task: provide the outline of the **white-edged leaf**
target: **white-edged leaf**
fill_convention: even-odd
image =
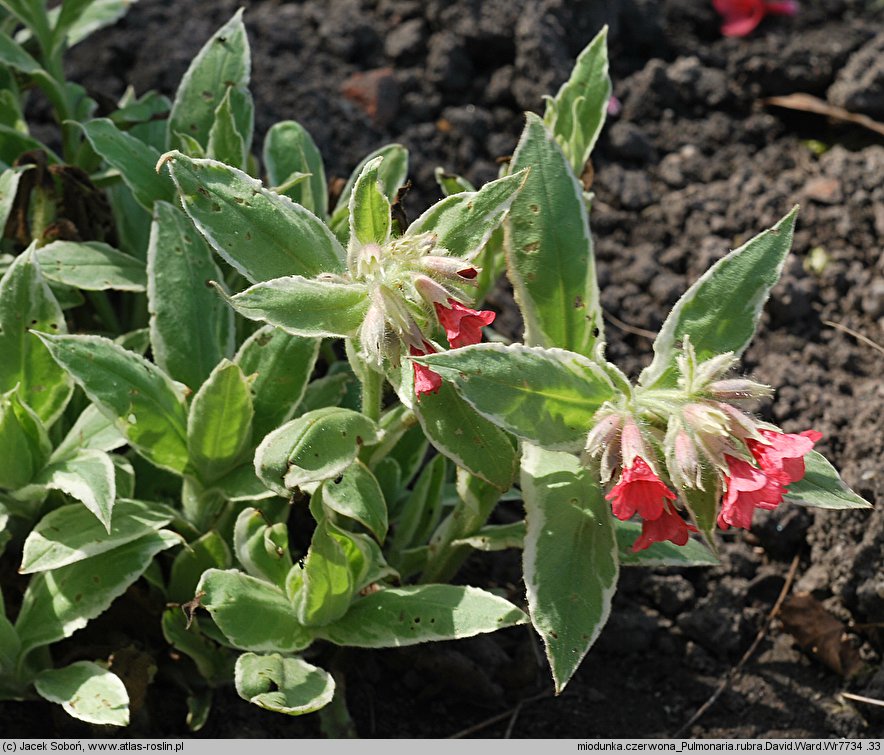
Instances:
[[[144,262],[100,242],[85,242],[55,241],[38,250],[37,255],[44,276],[50,280],[80,289],[92,291],[113,290],[140,292],[145,290],[147,280]]]
[[[264,709],[293,716],[314,712],[331,702],[335,689],[334,679],[329,673],[308,663],[300,658],[284,657],[277,654],[265,655],[246,653],[237,658],[235,670],[235,688],[242,698]]]
[[[129,722],[129,697],[125,685],[117,675],[98,664],[88,661],[79,661],[65,667],[44,670],[34,679],[34,686],[39,695],[48,701],[60,704],[67,713],[76,719],[95,725],[126,726]]]
[[[34,483],[52,490],[58,490],[79,501],[88,509],[109,532],[111,531],[111,519],[116,497],[115,469],[112,461],[106,452],[94,449],[82,449],[70,458],[49,463],[35,478]]]
[[[163,527],[173,519],[174,513],[171,509],[155,504],[134,500],[120,499],[115,506],[112,526],[109,534],[93,515],[77,504],[63,506],[45,515],[30,533],[24,543],[22,561],[19,573],[26,574],[53,570],[93,557],[127,544]]]
[[[561,692],[600,633],[609,615],[618,577],[617,548],[610,509],[596,478],[570,454],[547,451],[526,443],[523,447],[521,483],[526,514],[526,531],[523,555],[523,571],[532,623],[543,639],[557,692]]]

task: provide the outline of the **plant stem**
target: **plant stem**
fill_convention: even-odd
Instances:
[[[420,583],[449,582],[473,551],[472,547],[465,545],[452,546],[453,541],[473,535],[486,523],[495,506],[500,498],[501,492],[496,488],[459,469],[457,483],[457,488],[460,499],[452,512],[439,526],[430,541],[427,559],[427,564],[420,577]]]
[[[363,371],[362,390],[362,413],[371,419],[376,422],[380,419],[382,391],[383,391],[384,379],[383,375],[377,372],[369,367],[365,366]]]

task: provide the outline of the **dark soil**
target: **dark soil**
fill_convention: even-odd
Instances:
[[[650,341],[641,329],[656,330],[682,291],[719,256],[802,204],[793,253],[743,365],[748,373],[778,389],[762,414],[791,432],[814,427],[825,435],[820,447],[859,494],[878,502],[884,489],[884,354],[829,323],[836,323],[884,344],[884,144],[872,132],[762,105],[761,98],[803,91],[884,118],[884,37],[881,6],[861,0],[806,0],[797,18],[768,18],[748,39],[722,39],[711,3],[700,0],[485,0],[335,0],[328,2],[141,0],[122,23],[71,54],[70,74],[93,90],[117,97],[130,82],[139,93],[154,87],[171,96],[193,53],[242,3],[251,36],[258,139],[277,120],[296,118],[314,134],[332,176],[346,176],[364,154],[386,142],[401,141],[413,152],[411,214],[439,197],[431,172],[437,164],[479,183],[497,176],[496,158],[510,154],[521,129],[523,109],[537,110],[567,75],[577,53],[606,21],[611,27],[612,77],[623,112],[611,119],[595,153],[592,221],[604,308],[620,325],[608,324],[609,356],[634,375],[649,359]],[[768,515],[758,512],[752,531],[724,534],[722,566],[709,570],[626,570],[608,627],[562,696],[536,698],[477,732],[478,736],[557,737],[671,736],[685,724],[738,662],[773,608],[794,557],[799,558],[792,592],[809,592],[842,622],[866,669],[849,681],[805,653],[778,621],[715,705],[685,734],[700,737],[866,737],[884,734],[882,710],[838,698],[842,690],[884,699],[884,515],[881,511],[844,513],[812,511],[784,505]],[[455,643],[347,656],[347,698],[361,737],[448,737],[551,689],[538,641],[526,629]],[[249,706],[231,690],[220,691],[206,726],[196,737],[320,736],[317,717],[290,719]],[[185,735],[183,695],[160,676],[148,690],[148,703],[127,734]],[[47,706],[17,703],[0,706],[4,733],[48,734],[47,714],[57,735],[91,733]],[[520,600],[518,555],[475,556],[464,578],[475,584],[506,586]],[[503,287],[494,294],[502,329],[518,336],[517,315]]]

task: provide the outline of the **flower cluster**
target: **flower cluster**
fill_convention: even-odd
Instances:
[[[723,18],[721,33],[725,36],[743,37],[751,33],[760,23],[766,15],[778,15],[793,16],[798,12],[799,6],[797,0],[713,0],[713,4],[716,10]]]
[[[789,485],[803,478],[805,471],[804,457],[822,436],[813,430],[793,435],[758,422],[738,404],[770,394],[767,387],[747,379],[721,379],[736,361],[728,354],[699,363],[688,341],[679,359],[678,388],[639,390],[628,400],[601,408],[586,443],[585,460],[596,460],[603,485],[620,474],[606,498],[611,502],[614,516],[624,521],[637,514],[642,520],[642,533],[633,546],[634,552],[649,547],[652,543],[667,541],[683,546],[696,528],[681,517],[675,504],[680,498],[682,506],[691,513],[688,491],[703,491],[721,501],[717,521],[722,530],[732,527],[750,528],[755,508],[774,509],[781,503]]]
[[[403,349],[413,356],[422,356],[439,350],[431,334],[441,326],[452,349],[477,343],[482,339],[481,328],[491,324],[495,318],[495,312],[470,309],[467,305],[470,287],[474,286],[479,270],[468,261],[451,256],[438,245],[435,234],[425,233],[391,239],[384,244],[352,245],[348,257],[349,279],[363,284],[368,288],[370,305],[359,332],[360,349],[366,360],[377,369],[382,369],[385,360],[397,365]],[[442,378],[425,366],[413,363],[416,396],[438,391]]]

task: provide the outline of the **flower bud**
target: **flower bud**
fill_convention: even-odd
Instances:
[[[768,386],[748,379],[736,378],[714,381],[706,387],[704,392],[714,399],[727,402],[771,397],[774,391]]]
[[[730,423],[726,414],[710,404],[698,402],[694,402],[685,405],[682,410],[682,414],[686,423],[697,435],[705,437],[712,436],[726,437],[729,433]]]
[[[418,258],[418,265],[432,275],[438,276],[459,282],[474,285],[479,272],[477,268],[462,259],[433,255],[426,255]]]
[[[430,305],[439,304],[444,306],[448,306],[448,301],[451,295],[443,286],[427,276],[423,275],[419,275],[414,278],[414,284],[415,288],[424,300]]]
[[[671,442],[671,448],[667,446],[667,458],[669,470],[673,481],[677,487],[703,489],[702,478],[702,469],[698,450],[692,438],[684,428],[677,429]]]
[[[623,416],[617,412],[611,412],[601,416],[597,414],[594,419],[595,423],[588,434],[584,450],[584,459],[600,456],[600,479],[603,484],[609,481],[620,462],[620,449],[619,438]]]
[[[386,352],[387,326],[383,311],[377,304],[372,304],[366,314],[359,332],[361,351],[367,361],[371,364],[379,368],[383,366],[383,359]]]
[[[638,425],[631,416],[627,416],[623,422],[620,438],[621,461],[624,468],[628,468],[632,467],[636,457],[640,457],[646,461],[652,470],[656,473],[652,460],[653,454],[648,454],[642,434]]]

